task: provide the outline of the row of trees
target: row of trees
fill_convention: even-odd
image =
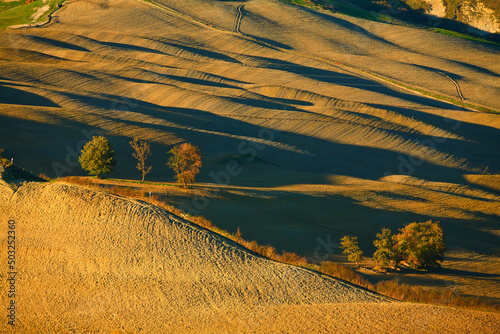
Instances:
[[[112,173],[117,163],[114,157],[114,151],[108,139],[102,136],[96,136],[83,147],[79,160],[81,167],[92,175],[97,176]],[[177,182],[183,187],[188,187],[189,184],[193,183],[202,166],[201,155],[199,148],[189,143],[184,143],[174,147],[167,152],[172,154],[167,164],[174,172]],[[147,160],[151,155],[151,145],[147,142],[135,138],[129,143],[134,151],[132,155],[137,161],[136,167],[140,172],[142,177],[141,182],[144,182],[146,175],[151,172],[152,166],[147,164]]]
[[[446,248],[443,231],[439,222],[428,221],[421,223],[414,222],[400,229],[398,234],[392,234],[390,229],[386,228],[382,228],[381,232],[376,235],[376,239],[373,243],[376,248],[373,258],[376,262],[386,266],[397,267],[404,264],[412,268],[437,268],[441,266]],[[348,236],[344,236],[341,240],[340,248],[348,255],[348,260],[357,264],[363,260],[363,251],[358,247],[357,237]]]

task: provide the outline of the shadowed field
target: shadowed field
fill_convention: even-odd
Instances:
[[[138,1],[67,0],[45,27],[0,31],[0,145],[6,157],[30,170],[51,176],[84,175],[77,162],[82,145],[97,133],[109,137],[119,163],[112,177],[131,178],[138,176],[129,142],[134,136],[152,143],[152,171],[146,179],[167,182],[174,176],[165,165],[169,148],[186,140],[200,147],[204,156],[200,183],[192,191],[156,189],[157,194],[192,213],[204,215],[218,226],[234,232],[239,226],[245,237],[312,258],[338,258],[340,250],[321,246],[319,239],[337,241],[345,234],[358,235],[366,253],[373,251],[372,239],[382,226],[396,229],[411,221],[440,220],[450,249],[444,271],[427,285],[440,285],[438,280],[454,282],[453,288],[467,294],[499,298],[500,190],[498,140],[500,133],[500,116],[479,109],[500,110],[499,51],[496,47],[414,28],[366,21],[346,16],[325,14],[271,0],[236,2],[190,0],[182,1],[157,0],[159,6]],[[49,287],[40,277],[55,255],[53,280],[61,287],[60,298],[69,306],[61,316],[66,319],[82,306],[82,326],[98,315],[104,329],[122,326],[129,330],[184,327],[191,321],[207,331],[241,331],[237,323],[220,319],[245,317],[243,298],[256,307],[247,315],[267,320],[272,314],[290,314],[326,322],[317,332],[337,329],[369,331],[353,318],[338,326],[329,320],[337,308],[370,310],[382,306],[403,327],[412,312],[434,314],[427,331],[432,332],[444,318],[468,316],[486,321],[482,313],[384,302],[350,286],[340,306],[332,306],[344,292],[335,292],[339,283],[303,271],[299,280],[318,279],[309,298],[307,289],[287,299],[282,296],[291,290],[289,283],[273,287],[282,270],[296,270],[252,256],[216,236],[190,228],[198,237],[178,247],[162,245],[163,235],[149,234],[145,207],[106,198],[101,217],[71,212],[71,205],[93,207],[95,194],[62,185],[27,186],[4,203],[11,203],[2,219],[18,219],[24,223],[26,243],[17,255],[22,258],[39,253],[46,265],[26,262],[24,293],[30,296]],[[182,285],[171,284],[175,272],[182,273],[205,255],[179,260],[168,258],[184,247],[213,256],[213,262]],[[229,281],[233,274],[242,280],[237,289],[214,287],[188,295],[194,285],[201,289],[201,272],[214,270]],[[109,297],[87,314],[82,303],[87,293],[107,290]],[[290,330],[293,322],[257,320],[263,331]],[[128,317],[145,308],[152,317],[136,328]],[[99,248],[124,246],[123,251],[112,248],[87,258],[85,252],[95,252],[91,238],[100,235]],[[127,240],[129,229],[150,239],[146,242]],[[38,252],[35,246],[53,233],[58,237]],[[178,226],[163,211],[154,219]],[[49,310],[55,301],[47,296],[37,300]],[[125,225],[131,212],[140,216],[136,225]],[[25,321],[26,331],[42,324],[41,320]],[[392,327],[396,321],[376,323],[381,331]],[[71,224],[74,236],[69,242],[63,226]],[[62,330],[70,327],[53,316],[53,324]],[[120,322],[113,317],[115,304],[123,313]],[[85,236],[78,245],[83,253],[71,248],[71,242]],[[137,259],[147,247],[151,258]],[[147,281],[144,286],[132,277],[136,274]],[[35,300],[28,307],[25,312],[37,311]],[[247,283],[255,287],[255,292],[244,293]],[[168,271],[164,266],[174,263],[178,271]],[[450,321],[450,326],[469,326],[463,322]],[[78,291],[80,301],[71,298],[71,291]],[[467,109],[448,102],[468,103]],[[221,284],[215,273],[210,284]],[[54,204],[47,198],[62,195]],[[194,303],[195,312],[182,306]],[[253,269],[244,269],[248,258]],[[239,166],[229,174],[228,165]],[[276,304],[261,299],[276,298]]]

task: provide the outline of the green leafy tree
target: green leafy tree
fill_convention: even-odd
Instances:
[[[414,222],[400,229],[400,233],[394,237],[394,250],[396,254],[401,254],[401,258],[412,268],[436,268],[442,266],[439,262],[443,261],[446,248],[443,231],[438,221],[434,222],[430,221],[419,223]]]
[[[357,237],[348,236],[344,236],[344,237],[340,239],[341,244],[339,248],[343,249],[343,253],[348,255],[348,260],[351,262],[355,262],[358,267],[359,267],[359,261],[360,263],[363,259],[363,254],[362,250],[358,247]]]
[[[94,136],[92,140],[83,147],[79,161],[82,168],[88,171],[90,175],[95,175],[98,177],[103,174],[108,174],[114,171],[114,167],[116,166],[116,161],[114,157],[114,152],[107,138],[100,136]]]
[[[134,150],[133,157],[137,159],[138,162],[136,167],[140,172],[141,170],[142,178],[141,182],[144,182],[145,176],[151,171],[152,167],[146,165],[147,158],[151,155],[150,148],[151,148],[150,144],[144,141],[139,141],[139,138],[133,138],[135,139],[129,143]]]
[[[388,265],[394,261],[397,261],[397,257],[394,248],[394,238],[391,234],[391,230],[387,228],[382,228],[381,232],[376,235],[376,239],[373,243],[376,248],[376,250],[373,255],[373,259],[379,263],[383,265]]]
[[[199,148],[189,143],[183,143],[172,148],[168,153],[172,154],[167,164],[174,172],[178,183],[183,187],[188,187],[188,185],[194,182],[196,176],[200,171],[202,165],[201,154]]]

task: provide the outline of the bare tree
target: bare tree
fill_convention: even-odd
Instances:
[[[137,159],[138,162],[136,168],[141,171],[142,175],[141,183],[144,182],[145,176],[151,171],[152,167],[146,165],[147,158],[151,155],[150,148],[151,148],[150,144],[144,141],[139,141],[139,138],[133,138],[135,139],[129,143],[134,150],[133,157]]]

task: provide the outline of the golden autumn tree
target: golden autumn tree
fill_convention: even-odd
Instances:
[[[444,258],[444,254],[446,247],[443,231],[439,223],[430,221],[420,223],[414,222],[400,229],[400,233],[394,236],[394,244],[393,248],[398,260],[402,258],[411,268],[439,268]]]
[[[168,153],[172,154],[167,164],[174,172],[178,183],[183,187],[188,187],[188,185],[194,182],[196,176],[200,171],[202,165],[201,154],[199,148],[189,143],[183,143],[172,148]]]

